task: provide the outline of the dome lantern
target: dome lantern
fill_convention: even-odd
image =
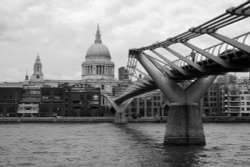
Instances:
[[[102,43],[101,36],[99,28],[99,24],[97,24],[97,28],[96,35],[95,43]]]

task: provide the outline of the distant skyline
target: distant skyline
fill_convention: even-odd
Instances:
[[[212,0],[208,1],[204,0],[199,1],[195,0],[142,0],[133,0],[129,1],[125,0],[40,0],[1,0],[0,3],[0,75],[0,82],[9,81],[23,81],[27,70],[30,76],[33,72],[33,67],[37,54],[39,54],[43,67],[44,79],[66,79],[81,80],[81,64],[85,59],[85,55],[90,45],[94,43],[97,23],[99,23],[103,43],[109,48],[112,57],[112,61],[115,63],[116,79],[118,68],[127,64],[128,50],[131,48],[136,48],[149,45],[157,41],[161,41],[179,34],[187,30],[221,14],[227,9],[245,2],[245,0]],[[247,31],[248,27],[243,20],[241,26],[231,27],[230,31],[225,28],[222,33],[232,37]],[[203,48],[211,45],[211,40],[201,40],[195,41]]]

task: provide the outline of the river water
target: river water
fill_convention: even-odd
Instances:
[[[22,123],[20,124],[0,124],[0,167],[18,167],[22,166],[57,167],[87,167],[91,166],[96,167],[146,167],[201,166],[222,166],[243,167],[250,166],[250,124],[239,123],[225,124],[216,124],[214,123],[204,124],[207,146],[182,146],[176,147],[164,146],[163,142],[165,130],[165,123],[135,123],[122,126],[109,123],[89,124],[56,124]]]

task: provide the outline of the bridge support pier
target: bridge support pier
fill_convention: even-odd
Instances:
[[[205,145],[205,137],[201,118],[198,104],[203,96],[206,92],[217,76],[213,76],[211,75],[203,78],[199,78],[190,84],[187,88],[183,88],[178,85],[177,81],[169,77],[164,75],[154,64],[147,56],[140,54],[136,55],[137,59],[145,69],[156,84],[163,92],[166,96],[170,104],[168,119],[165,136],[164,143],[167,145]]]
[[[114,123],[119,124],[125,124],[127,123],[127,119],[125,111],[126,109],[133,99],[134,98],[132,98],[128,100],[123,102],[124,103],[118,104],[114,101],[116,100],[113,100],[108,97],[107,98],[111,105],[115,110],[116,111],[114,119]]]
[[[164,140],[164,144],[169,145],[205,145],[205,137],[202,122],[200,115],[199,106],[197,103],[191,104],[186,104],[172,103],[169,107],[168,121],[166,127],[165,137]]]
[[[127,118],[125,114],[127,113],[123,112],[116,112],[114,120],[114,123],[119,124],[126,124],[127,122]]]

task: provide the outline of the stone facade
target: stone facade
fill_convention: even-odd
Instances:
[[[85,57],[85,61],[82,64],[82,80],[98,80],[102,79],[107,80],[114,80],[114,64],[111,60],[109,49],[103,44],[102,43],[100,31],[98,26],[96,34],[96,38],[94,44],[91,45],[88,49]]]
[[[85,61],[82,64],[82,78],[81,83],[83,84],[87,84],[97,88],[100,88],[101,92],[102,95],[107,96],[105,95],[112,96],[113,94],[113,89],[118,83],[117,78],[116,80],[114,76],[114,72],[115,64],[111,61],[111,57],[109,49],[102,43],[99,26],[98,24],[95,38],[95,42],[88,49],[85,57]],[[102,102],[104,106],[109,106],[109,103],[105,97]]]

